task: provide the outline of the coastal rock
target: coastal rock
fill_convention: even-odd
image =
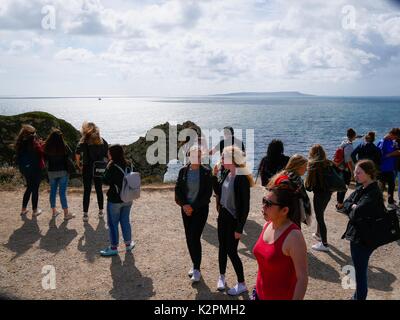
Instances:
[[[45,112],[31,112],[12,116],[0,116],[0,126],[1,130],[0,143],[0,166],[15,166],[15,151],[14,146],[18,134],[21,128],[22,124],[30,124],[36,128],[38,136],[44,139],[46,138],[53,128],[58,128],[63,132],[66,143],[73,149],[74,149],[80,137],[80,133],[70,124],[64,120],[57,118],[50,114]]]

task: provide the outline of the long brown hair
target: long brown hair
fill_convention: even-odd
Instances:
[[[119,166],[125,167],[130,165],[129,161],[126,159],[124,150],[122,146],[118,144],[116,144],[111,146],[110,146],[108,150],[111,156],[112,162]]]
[[[82,124],[81,133],[82,137],[81,138],[80,143],[85,143],[90,144],[99,145],[103,144],[103,141],[100,135],[100,131],[96,124],[92,122],[86,122],[86,121]]]
[[[311,148],[309,152],[308,163],[308,173],[305,182],[305,188],[311,188],[317,185],[321,186],[324,185],[323,176],[323,169],[331,165],[331,162],[327,159],[325,151],[321,145],[315,143]]]
[[[49,135],[46,140],[44,146],[44,150],[45,154],[53,156],[66,155],[67,151],[66,149],[66,145],[63,137],[63,133],[58,129],[54,128]]]
[[[34,144],[36,133],[36,129],[32,126],[27,124],[23,124],[21,129],[18,135],[16,140],[15,147],[17,155],[26,150],[33,150],[34,148]]]
[[[356,167],[360,167],[366,174],[370,176],[372,180],[376,180],[378,171],[374,162],[370,160],[365,159],[363,160],[359,160],[361,161],[357,162]]]

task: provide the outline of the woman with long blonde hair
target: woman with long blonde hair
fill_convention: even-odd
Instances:
[[[247,291],[244,275],[243,265],[237,251],[238,246],[248,215],[250,207],[250,188],[255,185],[251,172],[247,166],[244,154],[238,147],[234,146],[225,147],[222,154],[222,164],[224,169],[219,180],[214,176],[214,190],[217,196],[218,210],[219,214],[218,219],[219,261],[220,274],[217,286],[218,290],[222,291],[226,288],[225,275],[228,255],[233,265],[237,276],[237,284],[227,292],[228,294],[235,296]]]
[[[325,177],[330,166],[335,165],[327,159],[325,151],[321,145],[315,143],[310,150],[308,160],[308,174],[305,182],[305,186],[308,191],[312,191],[314,195],[313,200],[314,209],[318,226],[317,228],[317,232],[312,235],[319,242],[311,247],[313,250],[328,252],[329,248],[327,238],[327,230],[324,218],[324,213],[331,198],[332,192],[330,192]]]
[[[81,135],[81,139],[76,149],[75,155],[77,166],[82,173],[84,187],[83,208],[83,221],[88,223],[88,212],[90,200],[90,195],[93,182],[95,186],[99,211],[98,215],[101,220],[104,216],[103,210],[104,206],[104,199],[102,187],[102,178],[94,175],[94,169],[95,163],[105,161],[108,153],[108,143],[101,137],[99,128],[92,122],[85,122],[82,124]]]

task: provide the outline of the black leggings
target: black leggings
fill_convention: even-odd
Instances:
[[[234,235],[237,223],[237,221],[225,208],[221,208],[219,213],[218,220],[218,229],[219,251],[219,264],[220,274],[224,275],[226,273],[227,261],[228,255],[232,263],[237,276],[238,282],[240,283],[245,281],[244,276],[243,265],[237,251],[239,242],[239,240],[236,240]]]
[[[23,201],[22,206],[23,208],[27,208],[28,203],[31,196],[32,194],[32,208],[34,212],[38,207],[39,191],[42,176],[42,172],[39,170],[36,171],[24,172],[23,175],[26,181],[26,190],[23,196]]]
[[[104,206],[104,198],[102,188],[102,179],[93,177],[92,168],[88,167],[84,167],[82,171],[82,175],[84,188],[83,205],[83,210],[86,214],[88,212],[90,200],[90,196],[93,182],[94,182],[99,210],[103,210]]]
[[[314,192],[313,202],[314,206],[314,209],[318,226],[318,232],[321,238],[323,244],[326,245],[328,244],[327,239],[327,230],[325,222],[324,217],[325,210],[331,198],[331,193],[329,192]]]
[[[208,216],[209,211],[209,207],[207,206],[205,207],[193,212],[192,216],[188,217],[182,210],[182,215],[185,231],[187,245],[191,259],[193,264],[193,269],[200,270],[202,254],[201,238]]]
[[[382,191],[384,191],[387,183],[388,185],[388,203],[393,205],[394,201],[395,179],[395,177],[394,172],[381,172],[378,179],[381,185]]]

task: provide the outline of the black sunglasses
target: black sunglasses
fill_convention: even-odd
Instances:
[[[264,207],[269,208],[273,206],[283,206],[279,203],[276,203],[268,199],[264,198],[263,197],[262,203]]]

